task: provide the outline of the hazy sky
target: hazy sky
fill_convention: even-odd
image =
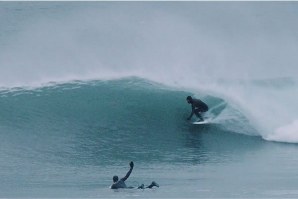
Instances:
[[[177,81],[187,78],[208,77],[216,79],[221,78],[262,78],[288,76],[296,76],[298,71],[296,66],[298,59],[298,4],[294,2],[20,2],[0,2],[0,86],[73,79],[100,78],[107,76],[116,76],[135,75],[157,80],[170,79]]]

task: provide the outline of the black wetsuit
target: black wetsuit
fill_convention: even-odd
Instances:
[[[192,99],[192,110],[198,112],[206,112],[208,111],[208,107],[205,103],[198,99]]]
[[[208,111],[208,107],[207,104],[206,104],[200,100],[198,99],[192,99],[191,103],[192,107],[192,111],[190,117],[189,115],[189,119],[194,115],[192,114],[196,114],[196,116],[200,118],[202,120],[203,120],[202,116],[199,114],[202,112],[206,112]]]

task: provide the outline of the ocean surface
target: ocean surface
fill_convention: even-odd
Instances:
[[[0,2],[0,198],[298,198],[298,104],[298,55],[298,4],[294,2]],[[186,120],[192,110],[185,100],[188,95],[199,98],[208,104],[209,110],[206,116],[214,118],[209,124],[194,125]],[[110,190],[113,175],[124,177],[128,170],[130,161],[134,161],[135,167],[125,184],[135,187],[157,181],[159,188],[141,190],[135,189]]]

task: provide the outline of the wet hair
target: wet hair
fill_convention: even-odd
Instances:
[[[191,95],[190,97],[189,95],[186,99],[189,101],[193,100],[192,99]]]
[[[118,180],[118,176],[113,176],[113,182],[117,182]]]

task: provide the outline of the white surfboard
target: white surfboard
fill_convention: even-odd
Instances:
[[[193,124],[197,124],[195,125],[200,124],[198,125],[203,124],[207,124],[215,122],[213,121],[217,116],[209,112],[208,113],[204,113],[200,115],[203,117],[204,121],[200,121],[199,117],[198,120],[191,123]]]
[[[202,121],[198,121],[192,123],[194,124],[206,124],[210,122],[206,120]]]
[[[205,118],[204,121],[199,121],[201,120],[193,122],[191,123],[193,124],[206,124],[210,123],[212,119],[210,118]]]

